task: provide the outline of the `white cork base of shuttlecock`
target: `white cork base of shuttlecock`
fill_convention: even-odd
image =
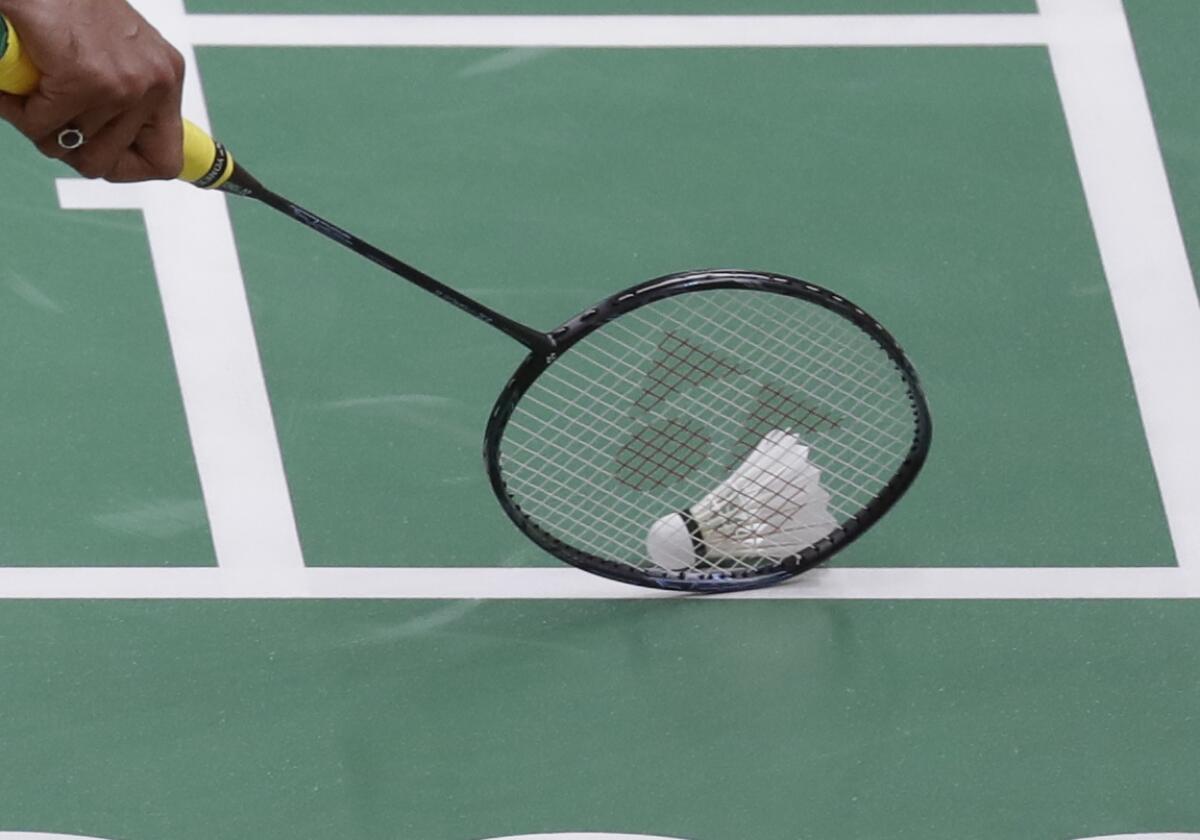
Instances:
[[[669,571],[679,571],[693,567],[695,560],[693,541],[683,517],[678,513],[672,513],[657,520],[650,528],[646,541],[647,552],[650,559],[656,566]]]

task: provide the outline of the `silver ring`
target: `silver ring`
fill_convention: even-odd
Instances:
[[[75,128],[68,128],[61,131],[57,137],[57,142],[60,148],[67,151],[72,151],[77,149],[84,145],[86,141],[84,134],[79,130]]]

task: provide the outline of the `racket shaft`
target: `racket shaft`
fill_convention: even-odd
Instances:
[[[501,331],[534,351],[547,355],[553,351],[554,343],[549,336],[510,319],[498,313],[299,205],[266,188],[240,165],[233,174],[225,191],[256,199],[352,251]]]

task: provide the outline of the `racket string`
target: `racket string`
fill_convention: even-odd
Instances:
[[[546,372],[543,376],[552,380],[560,381],[566,388],[574,390],[583,398],[590,398],[583,388],[589,386],[596,386],[619,401],[625,398],[624,393],[614,388],[601,384],[595,375],[567,368],[565,372],[573,373],[580,377],[581,385],[577,385],[562,378],[563,369],[561,361]],[[876,446],[878,442],[849,429],[848,434],[859,442]],[[872,475],[865,470],[859,469],[829,452],[830,457],[835,458],[840,465],[851,468],[864,475]],[[910,443],[891,436],[891,441],[903,445],[905,452]],[[724,398],[731,408],[737,408],[740,403],[733,399]],[[744,398],[750,395],[731,386],[737,397]],[[560,410],[544,403],[539,403],[551,413]],[[871,465],[883,468],[885,464],[872,458]],[[578,400],[568,400],[569,405],[578,405]],[[624,428],[615,423],[611,423],[621,432]],[[526,398],[537,401],[531,392]],[[589,443],[574,438],[573,443]],[[863,423],[870,428],[875,428],[872,423]],[[606,442],[616,442],[611,437]],[[623,420],[625,415],[619,415]]]
[[[721,486],[735,466],[737,446],[749,451],[773,425],[804,428],[824,488],[793,481],[787,464],[769,458],[738,478],[739,492],[754,498],[753,511],[735,504],[720,509],[732,534],[741,520],[751,521],[756,538],[821,532],[823,528],[791,522],[795,506],[817,505],[824,493],[839,523],[846,523],[883,489],[911,448],[914,404],[894,361],[861,329],[828,310],[788,299],[733,290],[684,295],[638,309],[601,327],[555,361],[524,394],[510,417],[501,445],[501,471],[510,496],[546,534],[593,555],[640,568],[653,566],[646,556],[646,533],[658,515],[688,507]],[[719,565],[753,571],[781,558],[741,550],[715,553]],[[652,489],[622,485],[621,468]]]
[[[588,481],[590,476],[564,468],[562,477],[539,474],[533,477],[537,479],[527,487],[522,508],[526,509],[531,501],[555,508],[555,515],[538,517],[544,531],[547,525],[569,525],[576,545],[604,556],[614,530],[627,525],[630,533],[635,533],[646,526],[644,513],[635,507],[630,511],[594,505],[595,495],[572,500],[569,494],[575,485],[565,479],[573,478]],[[515,444],[516,448],[532,451],[520,444]],[[752,564],[744,563],[749,568]]]
[[[594,449],[594,440],[569,435],[571,442],[582,446],[589,449]],[[865,470],[858,468],[847,462],[843,461],[840,463],[857,470],[857,472],[865,474]],[[591,431],[597,436],[604,437],[598,428],[593,427]],[[590,466],[599,470],[601,464],[590,462]],[[541,403],[548,411],[556,410],[545,403]],[[606,442],[615,444],[618,440],[611,437]],[[859,487],[859,490],[874,490],[874,488],[869,488]],[[568,402],[577,403],[578,397]],[[559,430],[562,430],[563,426],[558,426]]]
[[[618,445],[628,434],[623,427],[612,421],[604,421],[593,418],[595,425],[588,427],[589,437],[572,436],[565,431],[566,425],[561,424],[554,428],[554,434],[568,437],[570,443],[580,445],[584,451],[595,450],[595,438],[600,438],[604,443]],[[580,406],[580,399],[588,397],[587,392],[556,376],[556,371],[549,370],[544,375],[547,379],[557,380],[564,385],[566,389],[574,391],[577,397],[564,399],[567,405],[574,407]],[[533,391],[526,397],[528,401],[546,409],[548,414],[562,413],[562,407],[552,406],[536,397]],[[830,454],[840,465],[871,478],[876,477],[864,469]],[[511,424],[526,431],[533,437],[536,431],[523,426],[520,421],[514,420]],[[610,426],[617,431],[617,436],[606,436],[603,426]],[[616,389],[605,389],[615,396],[620,394]],[[857,487],[859,490],[870,491],[875,489],[870,487]],[[738,404],[732,400],[727,400],[732,409]],[[884,463],[872,460],[875,466],[883,467]],[[584,379],[584,382],[594,382],[594,379]],[[554,443],[546,440],[542,438],[542,443]],[[593,467],[599,468],[599,464],[592,463]]]
[[[584,388],[598,389],[621,401],[627,398],[625,392],[603,384],[597,376],[568,367],[564,368],[561,359],[542,376],[557,378],[566,386],[575,388],[586,395]],[[860,420],[861,424],[878,433],[892,442],[902,445],[906,450],[911,441],[904,440],[865,420]],[[579,376],[580,384],[575,385],[565,380],[563,375],[567,373]],[[598,352],[610,357],[614,362],[618,361],[618,357],[600,348],[596,348]],[[875,444],[877,442],[852,432],[850,433],[865,443]],[[741,398],[750,396],[743,391],[738,391],[736,395]],[[736,386],[729,385],[731,389],[736,390]],[[632,371],[638,369],[631,366]]]
[[[799,373],[823,383],[837,390],[839,394],[846,394],[844,390],[839,389],[827,380],[823,380],[809,369],[802,368],[796,363],[787,364],[788,371]],[[797,350],[806,360],[814,363],[818,369],[829,366],[826,362],[822,362],[819,358],[807,354],[802,350]],[[856,404],[883,413],[886,409],[880,406],[873,406],[865,402],[863,398],[859,398]],[[890,400],[895,396],[876,390],[868,391],[874,396]],[[768,349],[762,346],[757,345],[742,337],[755,351],[766,353]],[[706,322],[711,326],[718,324],[707,316],[699,315],[699,319]],[[633,334],[629,328],[618,321],[611,326],[625,329]],[[895,436],[895,442],[902,443],[906,446],[910,443]],[[863,365],[859,365],[851,372],[858,374],[862,369]],[[597,348],[599,352],[606,352],[601,348]],[[647,328],[652,325],[646,324]],[[880,430],[884,434],[888,434]]]
[[[564,461],[556,467],[555,474],[534,470],[532,475],[525,476],[530,482],[531,486],[553,486],[554,490],[577,491],[577,486],[564,479],[573,479],[580,483],[592,483],[592,489],[584,494],[577,505],[572,506],[571,513],[596,509],[590,505],[606,492],[603,487],[594,481],[594,476],[601,469],[601,465],[591,460],[576,457],[571,461],[577,465],[568,467]],[[534,457],[539,457],[544,453],[514,440],[513,445]],[[560,497],[555,492],[544,494],[543,501],[559,501]],[[519,477],[521,473],[531,471],[526,467],[519,466],[512,470],[513,477]],[[842,522],[849,518],[849,514],[835,504],[835,509],[841,516]],[[858,487],[863,493],[878,492],[882,484],[874,488]],[[528,490],[531,496],[540,495],[536,490]],[[588,442],[581,439],[577,441],[583,446]],[[759,483],[760,489],[767,489],[765,484]]]
[[[837,361],[864,360],[855,364],[847,370],[838,371],[844,377],[860,377],[854,380],[854,384],[858,389],[865,390],[871,395],[886,400],[893,400],[896,394],[886,393],[871,386],[867,380],[860,378],[868,361],[861,352],[855,352],[852,359],[842,356],[837,357]],[[828,385],[842,394],[849,393],[820,378],[817,374],[801,367],[798,363],[787,363],[789,371],[794,371]],[[806,353],[802,347],[793,347],[805,360],[815,363],[818,371],[829,366],[818,357]],[[856,404],[883,413],[886,408],[881,405],[872,405],[860,397]],[[745,342],[758,352],[770,352],[768,348],[758,345],[746,338]],[[698,319],[712,326],[718,325],[709,315],[699,314]],[[817,334],[818,339],[833,339],[831,332],[825,331]],[[887,379],[887,371],[882,371],[873,378],[881,382]],[[845,336],[840,345],[846,346]],[[728,313],[734,317],[739,317],[734,313]],[[877,358],[869,361],[878,362]]]
[[[570,442],[581,447],[571,455],[570,460],[580,460],[579,451],[593,451],[599,454],[603,452],[595,445],[595,438],[601,439],[604,443],[616,445],[621,443],[623,437],[614,437],[606,435],[594,426],[588,429],[589,437],[576,436],[565,432],[566,424],[562,424],[554,433],[567,436]],[[866,477],[877,483],[877,475],[838,457],[826,450],[826,458],[855,473]],[[880,487],[854,484],[847,477],[846,482],[850,484],[857,490],[865,494],[875,494]],[[557,410],[530,393],[525,397],[528,401],[541,406],[551,412]],[[524,431],[532,437],[536,437],[538,432],[523,425],[518,421],[512,420],[510,426]],[[603,470],[603,465],[590,459],[584,459],[586,465],[598,471]],[[620,432],[621,428],[611,421],[602,421]],[[529,454],[542,454],[536,450],[526,447]],[[602,488],[597,488],[597,493],[604,492]],[[885,466],[871,459],[878,466]],[[556,470],[561,468],[556,464]]]

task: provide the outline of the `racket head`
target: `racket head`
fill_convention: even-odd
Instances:
[[[491,485],[504,511],[519,529],[548,553],[585,571],[629,584],[708,594],[773,585],[820,564],[869,529],[903,496],[925,463],[932,437],[932,420],[917,373],[898,343],[879,322],[846,298],[814,284],[779,274],[734,270],[702,270],[656,278],[612,295],[553,330],[554,354],[530,354],[506,384],[490,415],[483,452]],[[781,436],[805,454],[799,470],[816,483],[836,526],[799,529],[814,538],[789,539],[744,558],[742,542],[707,552],[717,497],[768,496],[774,492],[760,480],[785,471],[769,459],[766,473],[752,466]],[[661,565],[650,558],[646,539],[660,519],[683,512],[691,539],[695,563]],[[833,352],[821,342],[843,345]]]

